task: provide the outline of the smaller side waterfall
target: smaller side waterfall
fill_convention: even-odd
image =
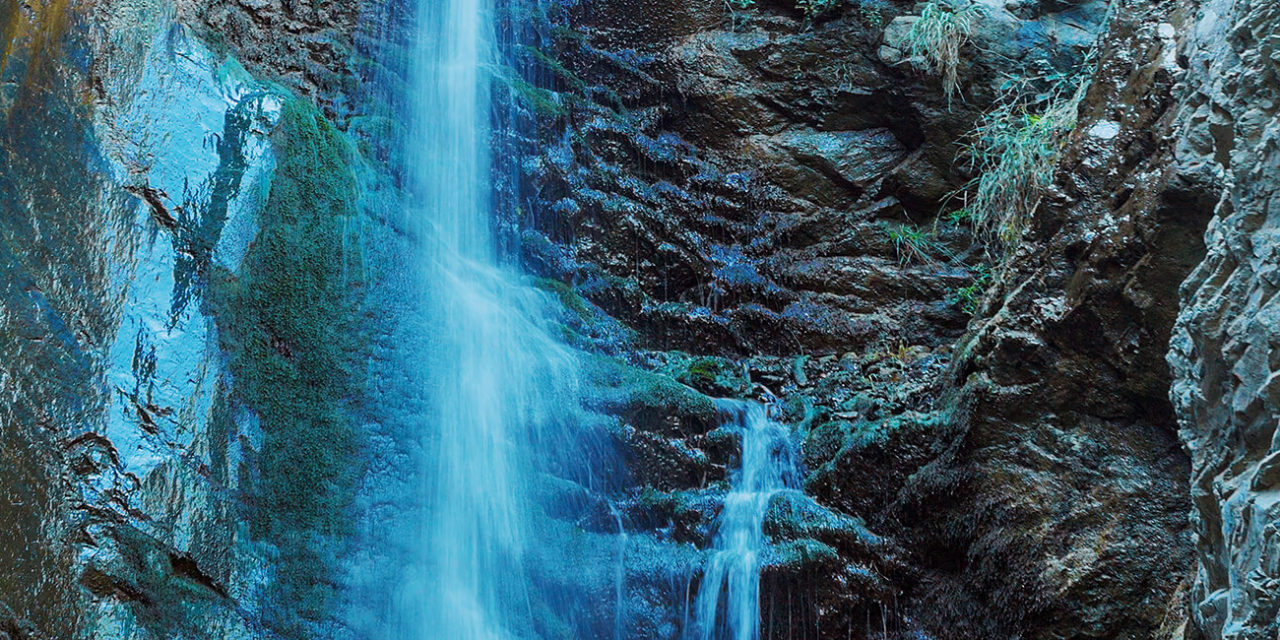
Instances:
[[[726,498],[719,519],[713,554],[706,569],[695,600],[695,622],[685,635],[691,640],[757,640],[760,634],[759,588],[761,563],[767,544],[762,527],[771,498],[781,490],[799,487],[799,475],[795,454],[787,427],[770,418],[766,406],[751,402],[723,401],[719,407],[741,433],[742,444],[741,465],[732,479],[732,487]]]

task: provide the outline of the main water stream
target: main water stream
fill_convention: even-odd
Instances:
[[[427,413],[422,420],[424,440],[420,559],[399,594],[398,625],[403,637],[458,640],[495,640],[528,636],[526,560],[533,537],[529,530],[527,489],[533,473],[532,448],[540,430],[556,422],[556,403],[572,392],[574,370],[565,348],[546,335],[541,297],[499,262],[491,231],[490,73],[496,62],[492,5],[486,0],[420,0],[416,49],[409,71],[412,79],[407,146],[410,210],[426,241],[423,254],[431,349],[421,364],[428,373]]]
[[[548,548],[563,543],[539,515],[530,488],[538,482],[539,462],[554,454],[537,448],[549,442],[563,455],[581,435],[552,431],[571,424],[576,399],[576,359],[547,331],[545,297],[528,287],[514,270],[503,266],[493,238],[493,210],[490,84],[498,59],[491,0],[419,0],[415,55],[410,66],[410,119],[406,143],[411,216],[425,241],[422,255],[430,348],[422,361],[428,384],[423,429],[421,543],[399,591],[392,637],[452,640],[503,640],[543,635],[531,619],[538,603],[563,597],[533,592],[529,563],[555,556]],[[772,494],[795,483],[795,466],[786,432],[759,404],[727,401],[720,408],[742,435],[742,464],[721,513],[715,545],[696,602],[696,639],[756,640],[759,636],[759,575],[765,540],[761,527]],[[624,566],[615,567],[614,637],[623,637]],[[621,544],[615,560],[620,563],[628,540],[616,511]],[[568,610],[568,619],[587,619],[563,601],[548,606]],[[581,549],[569,549],[563,557],[585,556]]]

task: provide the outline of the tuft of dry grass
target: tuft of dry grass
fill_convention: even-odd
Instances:
[[[1031,99],[1024,98],[1025,92],[1014,91],[994,109],[986,114],[972,133],[964,150],[978,175],[954,195],[963,197],[965,217],[977,234],[989,243],[1007,249],[1015,244],[1022,235],[1026,223],[1052,182],[1056,165],[1069,134],[1076,127],[1079,104],[1088,86],[1088,73],[1078,71],[1049,78],[1050,89]]]
[[[949,101],[958,89],[958,69],[961,49],[974,33],[976,19],[983,9],[974,2],[958,9],[944,2],[931,1],[925,5],[919,18],[905,37],[906,52],[915,63],[941,76],[944,90]]]

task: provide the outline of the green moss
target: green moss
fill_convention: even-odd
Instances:
[[[772,539],[793,540],[810,538],[831,544],[838,544],[843,540],[855,539],[866,545],[879,544],[880,540],[868,530],[861,519],[835,512],[817,503],[813,498],[796,489],[776,493],[771,499],[763,526],[764,530]]]
[[[87,565],[80,579],[81,585],[91,593],[108,596],[130,604],[130,609],[142,625],[167,637],[189,637],[199,635],[227,601],[221,586],[197,571],[194,562],[132,526],[120,525],[110,528],[110,536],[101,541],[102,548],[112,551],[95,556]]]
[[[595,315],[589,302],[584,298],[570,285],[559,280],[548,278],[537,278],[534,285],[556,295],[566,309],[572,312],[584,321],[589,321]]]
[[[713,400],[668,376],[630,366],[617,359],[601,356],[584,356],[584,378],[589,384],[587,402],[597,408],[617,415],[641,428],[661,431],[663,422],[693,420],[700,427],[707,427],[715,422],[716,407]]]
[[[815,466],[821,466],[839,457],[845,451],[845,444],[854,428],[853,423],[842,420],[833,420],[820,423],[807,432],[802,448],[806,462]]]
[[[840,554],[832,547],[814,539],[806,538],[785,543],[772,548],[767,561],[769,565],[782,567],[794,571],[825,565],[829,565],[841,562]]]
[[[670,352],[666,363],[661,372],[703,393],[721,397],[739,397],[748,393],[751,385],[750,381],[739,364],[727,358],[712,356],[693,356],[680,352]]]
[[[710,358],[695,358],[690,364],[687,370],[689,377],[702,381],[712,381],[715,379],[718,369],[716,361]]]
[[[507,84],[510,88],[514,97],[540,117],[551,119],[555,119],[567,115],[567,110],[557,99],[557,94],[547,89],[535,86],[510,72]]]
[[[328,566],[336,539],[348,531],[347,508],[353,496],[357,472],[357,433],[347,405],[361,390],[366,347],[358,320],[362,285],[346,228],[355,215],[356,185],[350,165],[354,151],[339,131],[309,104],[295,99],[284,106],[276,134],[277,166],[268,200],[259,213],[259,231],[237,275],[220,272],[209,297],[239,395],[261,418],[263,439],[252,480],[251,533],[279,547],[275,601],[290,603],[289,612],[276,612],[270,623],[280,631],[296,634],[300,619],[317,620],[324,616],[329,595]]]
[[[550,56],[538,48],[529,46],[520,46],[521,51],[528,55],[542,66],[559,78],[571,89],[577,91],[585,91],[587,84],[579,77],[567,68],[558,60]]]
[[[574,43],[580,46],[586,46],[588,43],[586,34],[576,29],[562,25],[554,25],[551,30],[552,36],[558,40],[566,41]]]

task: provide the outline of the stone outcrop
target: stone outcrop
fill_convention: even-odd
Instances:
[[[654,45],[597,22],[615,14],[596,5],[567,19],[586,36],[545,42],[561,66],[538,61],[548,93],[512,92],[543,135],[526,166],[523,256],[533,270],[573,284],[587,300],[636,330],[640,349],[677,349],[735,360],[750,380],[780,395],[804,443],[808,490],[824,508],[861,519],[888,542],[874,563],[845,557],[875,581],[804,582],[801,612],[774,629],[813,628],[833,635],[869,616],[939,638],[1169,637],[1184,619],[1181,597],[1191,560],[1186,522],[1188,461],[1177,438],[1164,353],[1177,308],[1177,286],[1204,253],[1199,239],[1217,195],[1213,176],[1175,161],[1173,139],[1179,120],[1177,29],[1185,18],[1178,3],[1133,2],[1114,7],[1090,90],[1050,192],[955,350],[965,316],[952,296],[975,276],[965,270],[967,235],[942,225],[932,259],[904,250],[901,229],[931,221],[949,192],[965,180],[956,163],[957,143],[997,88],[986,82],[994,60],[1023,59],[1062,64],[1091,43],[1105,8],[1102,4],[990,6],[974,36],[979,42],[959,75],[966,97],[949,109],[937,82],[912,73],[892,44],[864,14],[838,10],[809,20],[779,4],[713,19],[693,9]],[[713,470],[731,465],[733,452],[698,434],[682,441],[696,478],[699,454]],[[1045,50],[1012,35],[1056,33],[1062,48]],[[639,467],[667,464],[648,446],[632,449]],[[661,477],[662,491],[697,492],[695,487]],[[701,510],[672,508],[676,524]]]
[[[321,503],[331,518],[345,518],[341,476],[325,460],[356,476],[360,458],[324,429],[347,420],[334,405],[355,399],[347,368],[335,360],[313,359],[326,373],[292,385],[328,394],[307,402],[310,433],[269,409],[249,384],[270,365],[272,400],[289,400],[288,368],[243,346],[246,342],[305,358],[343,350],[361,334],[334,314],[355,315],[329,291],[307,291],[302,297],[325,306],[326,314],[309,313],[273,279],[302,267],[313,277],[345,267],[331,245],[307,249],[359,229],[332,201],[356,207],[342,137],[317,111],[246,71],[236,59],[210,45],[160,3],[62,3],[6,14],[3,115],[4,285],[1,301],[4,405],[0,441],[12,457],[0,482],[6,494],[0,549],[0,631],[19,638],[275,637],[311,633],[333,615],[325,588],[288,593],[289,580],[312,585],[326,581],[339,538],[299,515]],[[244,301],[248,285],[293,308],[292,318],[320,317],[344,339],[269,316],[261,300]],[[272,479],[312,470],[304,501]],[[271,444],[283,432],[315,443],[306,446]],[[268,510],[295,530],[263,524]],[[279,221],[309,222],[306,236]],[[297,605],[270,607],[283,593]],[[289,452],[301,460],[268,459]]]
[[[1277,468],[1276,413],[1278,406],[1275,357],[1278,326],[1275,314],[1276,224],[1280,217],[1280,158],[1277,154],[1280,47],[1280,9],[1273,2],[1221,2],[1209,0],[1186,26],[1189,97],[1179,151],[1190,161],[1201,162],[1204,171],[1220,171],[1226,188],[1206,235],[1208,255],[1182,287],[1183,303],[1168,356],[1174,378],[1172,397],[1192,461],[1191,490],[1198,569],[1190,597],[1195,628],[1207,638],[1258,639],[1275,636],[1280,608],[1280,568],[1277,564]]]
[[[232,0],[224,1],[180,0],[176,5],[178,17],[193,27],[207,40],[227,53],[235,55],[244,65],[265,79],[277,82],[314,100],[330,114],[350,108],[355,79],[352,67],[362,11],[372,12],[394,3],[370,2],[327,2],[323,0]]]
[[[1084,53],[1075,41],[1059,44],[1045,37],[1014,38],[1023,22],[994,5],[990,25],[975,36],[999,54],[967,65],[962,92],[970,99],[949,105],[933,78],[904,63],[892,65],[881,60],[880,29],[897,9],[840,9],[808,20],[798,9],[768,3],[750,11],[709,10],[695,3],[627,8],[627,15],[666,11],[681,26],[672,33],[660,30],[638,41],[617,26],[630,22],[607,4],[570,10],[563,20],[586,36],[569,38],[548,25],[553,35],[525,61],[551,89],[538,94],[518,85],[512,93],[544,131],[526,163],[522,228],[543,237],[523,239],[526,263],[541,274],[578,284],[586,297],[643,334],[647,345],[731,355],[840,354],[886,339],[933,346],[955,340],[966,317],[946,302],[949,292],[964,287],[974,275],[946,258],[966,250],[963,239],[947,238],[916,253],[902,243],[932,225],[942,200],[966,180],[956,161],[957,144],[997,89],[996,68],[1007,56],[1025,61],[1067,59]]]
[[[902,523],[914,530],[929,568],[919,597],[931,605],[920,610],[945,637],[1170,637],[1179,624],[1190,559],[1186,513],[1188,460],[1181,448],[1168,392],[1171,377],[1163,359],[1178,305],[1177,288],[1204,252],[1201,236],[1219,189],[1212,172],[1180,159],[1175,142],[1181,108],[1177,83],[1184,78],[1174,33],[1185,32],[1184,16],[1173,2],[1119,2],[1114,7],[1088,93],[1080,106],[1080,121],[1056,170],[1056,178],[959,346],[953,368],[956,414],[947,450],[913,478],[903,496]]]

